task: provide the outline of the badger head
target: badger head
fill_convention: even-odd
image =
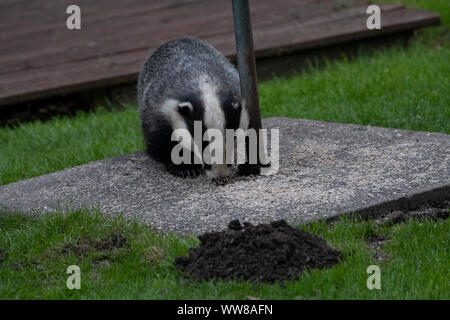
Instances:
[[[214,179],[218,179],[228,177],[231,173],[231,164],[227,164],[226,159],[226,129],[243,129],[245,132],[248,128],[249,122],[248,112],[238,90],[233,90],[225,85],[218,85],[205,76],[199,78],[198,89],[191,92],[182,94],[172,101],[169,116],[173,130],[180,129],[187,129],[191,137],[190,141],[185,142],[185,147],[202,160],[202,164],[208,177]],[[222,160],[213,154],[208,153],[211,149],[207,146],[214,142],[222,145]],[[209,129],[213,129],[221,132],[222,141],[214,141],[216,136],[210,141],[203,141],[203,137],[208,137],[208,133],[213,132]],[[201,123],[201,140],[195,138],[195,126],[199,127],[199,120]],[[215,160],[210,164],[205,161],[205,154]]]

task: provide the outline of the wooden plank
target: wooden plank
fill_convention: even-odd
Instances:
[[[41,29],[34,29],[22,34],[18,34],[13,32],[9,32],[2,37],[2,52],[8,52],[15,54],[28,49],[38,49],[35,45],[42,44],[48,45],[52,42],[56,44],[66,43],[76,41],[88,41],[93,39],[97,36],[103,36],[108,33],[118,39],[120,35],[129,36],[138,28],[152,32],[157,28],[161,29],[165,27],[164,23],[168,23],[171,19],[176,20],[194,21],[198,18],[196,14],[197,6],[189,6],[175,9],[158,8],[162,10],[155,10],[154,6],[130,10],[126,16],[121,17],[121,12],[111,11],[104,12],[99,9],[91,14],[95,16],[83,15],[82,24],[82,30],[78,31],[69,31],[65,26],[65,16],[55,25],[43,25]],[[215,7],[211,4],[208,6],[200,6],[199,10],[214,11]]]
[[[11,4],[0,5],[0,19],[1,17],[0,31],[14,31],[14,34],[28,31],[32,32],[36,30],[48,31],[47,27],[58,28],[61,24],[61,20],[64,24],[67,16],[66,11],[67,6],[74,4],[79,5],[82,10],[83,19],[95,19],[98,17],[106,16],[111,13],[116,14],[111,18],[116,18],[129,15],[136,11],[152,9],[157,10],[167,8],[173,8],[178,6],[189,5],[192,3],[203,3],[209,0],[148,0],[144,1],[140,0],[130,0],[126,1],[118,0],[79,0],[75,3],[70,0],[34,0],[28,2],[24,5],[15,6]],[[215,2],[221,0],[211,0]]]
[[[440,18],[438,14],[433,13],[413,8],[403,9],[385,12],[382,17],[381,30],[370,30],[366,28],[366,16],[358,17],[352,19],[340,21],[338,25],[331,23],[323,24],[301,30],[293,28],[286,28],[278,33],[266,34],[268,33],[257,33],[255,36],[255,42],[264,38],[264,42],[260,41],[261,46],[257,47],[257,56],[260,57],[270,56],[274,54],[281,54],[287,52],[317,48],[342,43],[381,36],[420,28],[440,24]],[[281,34],[287,35],[281,40]]]
[[[204,8],[189,7],[181,10],[173,10],[169,12],[164,12],[150,17],[146,14],[139,17],[132,16],[125,19],[106,24],[84,23],[82,32],[70,32],[64,28],[58,28],[51,34],[34,40],[27,37],[19,41],[19,45],[14,46],[15,39],[5,40],[1,47],[1,72],[19,70],[21,65],[25,68],[82,59],[109,54],[130,50],[157,45],[164,41],[186,34],[197,36],[206,36],[206,34],[196,34],[200,31],[211,33],[220,33],[224,31],[220,29],[220,23],[225,23],[227,27],[225,31],[232,31],[231,7],[230,3],[221,1],[222,7],[212,6]],[[154,39],[151,35],[160,33],[159,29],[163,29],[162,32],[168,36],[162,39]],[[162,28],[164,22],[168,22],[170,18],[170,28]],[[267,6],[269,1],[261,1]],[[40,49],[38,43],[44,41]],[[209,28],[210,24],[214,24],[214,28]],[[87,42],[89,46],[85,47]]]
[[[0,104],[6,104],[55,94],[71,92],[90,88],[127,82],[135,80],[143,62],[149,54],[149,50],[138,50],[113,56],[73,62],[62,65],[48,66],[36,69],[31,72],[23,71],[12,73],[0,79]],[[265,30],[254,29],[256,58],[297,50],[309,49],[342,42],[385,35],[431,25],[439,24],[439,15],[421,10],[404,8],[383,13],[382,30],[368,30],[365,26],[366,16],[349,17],[339,21],[338,25],[333,21],[318,24],[310,23],[288,24]],[[233,34],[216,35],[205,39],[213,44],[227,56],[231,56],[235,54]]]
[[[125,18],[132,20],[135,15],[146,15],[149,21],[149,16],[156,14],[160,11],[166,11],[175,12],[180,8],[204,7],[207,0],[190,0],[193,4],[188,6],[176,5],[181,0],[163,1],[159,1],[155,0],[142,2],[142,0],[128,0],[131,2],[127,2],[120,0],[111,0],[112,3],[102,6],[98,5],[97,1],[90,1],[84,4],[79,4],[82,11],[82,25],[107,21],[120,21]],[[34,36],[38,36],[47,33],[54,35],[66,31],[65,27],[65,23],[67,16],[65,7],[73,1],[65,0],[61,0],[64,2],[57,2],[52,11],[57,8],[56,12],[51,12],[42,16],[41,12],[45,9],[31,11],[27,10],[31,17],[26,18],[17,18],[7,23],[4,20],[0,25],[0,39],[10,40],[14,44],[27,40],[34,39]],[[213,0],[206,5],[214,5],[218,0]],[[49,21],[45,21],[44,17],[50,17]],[[51,1],[44,1],[46,3]]]
[[[275,29],[263,30],[258,29],[254,30],[255,54],[259,58],[275,55],[279,55],[288,52],[318,48],[335,44],[381,36],[420,28],[440,24],[440,17],[438,14],[414,8],[405,8],[386,12],[382,16],[382,30],[369,30],[366,26],[366,16],[357,16],[342,20],[336,25],[336,21],[330,21],[326,23],[307,25],[298,24],[298,25],[287,24]],[[234,39],[232,35],[221,35],[207,39],[219,49],[226,51],[230,42]]]
[[[98,58],[80,62],[72,62],[62,66],[51,66],[43,68],[31,73],[25,71],[9,74],[8,78],[4,78],[0,80],[0,105],[20,102],[59,94],[63,94],[109,85],[131,82],[136,80],[138,72],[142,66],[143,62],[150,52],[146,50],[116,55],[111,57]]]
[[[32,41],[10,50],[4,48],[0,54],[0,73],[9,72],[55,64],[86,59],[134,50],[157,46],[169,40],[181,37],[187,34],[202,38],[221,33],[233,33],[233,28],[230,2],[224,2],[224,8],[208,7],[212,12],[201,11],[198,18],[194,11],[172,13],[171,27],[158,31],[161,27],[160,19],[166,19],[171,16],[164,14],[151,20],[154,24],[146,24],[139,20],[127,25],[104,26],[96,29],[90,30],[83,29],[83,33],[62,31],[65,38],[52,39],[53,45],[44,44],[39,50]],[[292,19],[306,21],[317,16],[325,17],[337,15],[348,16],[358,10],[358,14],[365,14],[365,4],[363,3],[342,10],[332,11],[333,1],[325,1],[310,7],[298,6],[295,0],[285,1],[275,8],[268,1],[263,1],[254,7],[254,28],[265,25],[287,23]],[[149,20],[148,16],[144,16],[144,20]],[[184,15],[192,18],[183,19]],[[207,28],[213,23],[214,28]],[[111,28],[118,31],[112,33]]]
[[[278,32],[277,34],[277,32],[273,34],[274,36],[272,37],[277,38],[278,38],[278,34],[279,33],[283,33],[286,31],[282,30],[278,30]],[[210,41],[212,40],[214,43],[215,39],[211,39],[210,39]],[[227,42],[231,42],[230,40]],[[220,45],[220,41],[218,42]],[[223,40],[221,41],[222,43],[223,41]],[[261,47],[264,48],[264,47],[265,46]],[[281,42],[283,41],[282,39]],[[261,49],[260,47],[259,49]]]

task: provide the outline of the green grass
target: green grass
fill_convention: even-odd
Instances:
[[[395,2],[441,13],[442,26],[422,30],[407,48],[399,45],[370,54],[367,49],[362,47],[356,59],[348,59],[344,56],[342,61],[328,62],[325,68],[310,67],[308,71],[301,75],[295,75],[287,78],[273,79],[260,84],[259,89],[261,104],[261,110],[263,117],[281,116],[347,123],[353,123],[412,130],[450,133],[450,49],[450,7],[447,0],[406,0],[400,1],[385,0],[377,2]]]
[[[265,285],[234,281],[212,281],[194,282],[183,277],[174,267],[173,262],[176,256],[186,255],[189,247],[199,245],[195,237],[164,236],[156,234],[143,224],[129,219],[104,217],[97,211],[92,212],[81,210],[65,215],[61,213],[51,214],[37,218],[20,215],[5,215],[0,217],[0,247],[9,254],[0,263],[0,298],[29,299],[99,299],[245,299],[249,296],[264,299],[450,299],[450,293],[448,279],[450,267],[449,246],[449,233],[450,221],[437,221],[427,220],[413,221],[390,228],[377,226],[374,222],[356,222],[347,218],[329,225],[319,221],[301,228],[320,235],[332,246],[343,252],[342,263],[330,269],[305,274],[296,281],[287,282],[283,285]],[[118,232],[128,240],[128,247],[109,250],[90,249],[83,258],[74,253],[63,253],[62,248],[76,245],[78,239],[100,240]],[[389,240],[383,250],[391,260],[379,262],[373,258],[374,252],[367,248],[364,240],[376,234],[386,235]],[[81,290],[70,290],[66,288],[67,275],[66,270],[69,265],[78,265],[81,270]],[[368,276],[366,272],[368,265],[379,265],[381,272],[381,290],[369,290],[366,285]]]
[[[0,185],[78,165],[95,160],[127,153],[144,148],[137,111],[133,106],[121,111],[109,112],[105,109],[99,109],[92,113],[79,113],[74,117],[59,117],[44,123],[39,121],[23,124],[13,129],[7,128],[0,128]]]
[[[333,246],[343,251],[344,261],[330,270],[312,272],[284,285],[256,285],[245,282],[213,282],[195,283],[184,279],[173,267],[173,258],[187,253],[187,248],[199,243],[194,237],[162,236],[156,234],[137,221],[106,217],[94,210],[35,217],[0,215],[0,246],[8,255],[0,255],[0,298],[152,298],[159,299],[196,298],[220,299],[253,297],[283,299],[321,298],[360,299],[449,299],[449,221],[412,221],[389,228],[378,227],[372,222],[341,221],[330,226],[320,221],[301,228],[321,235]],[[409,129],[450,133],[450,7],[447,0],[403,0],[404,4],[439,12],[442,18],[442,26],[421,31],[407,48],[399,46],[370,53],[363,48],[356,58],[330,62],[324,67],[312,67],[300,75],[268,80],[259,85],[262,117],[281,116]],[[97,160],[144,149],[138,115],[135,106],[129,105],[113,112],[100,108],[90,113],[80,113],[73,117],[56,118],[44,123],[38,122],[20,124],[14,128],[0,128],[0,186],[5,184]],[[391,240],[383,249],[392,259],[380,263],[382,290],[368,290],[366,286],[366,267],[376,263],[364,241],[370,234],[386,234]],[[93,250],[85,257],[61,253],[65,246],[84,241],[88,243],[108,236],[113,233],[121,233],[128,239],[129,247],[107,250]],[[66,285],[66,267],[77,263],[82,269],[82,290],[67,290]]]
[[[262,83],[260,87],[261,110],[264,117],[280,116],[369,125],[424,131],[433,131],[450,133],[450,76],[450,49],[432,50],[423,50],[423,45],[416,43],[406,50],[399,47],[377,52],[373,56],[363,55],[355,61],[349,62],[344,61],[331,63],[324,69],[314,69],[300,76],[272,80]]]

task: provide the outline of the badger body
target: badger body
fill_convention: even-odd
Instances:
[[[168,171],[176,176],[193,177],[198,175],[205,169],[210,178],[224,178],[230,174],[230,170],[226,163],[208,165],[204,164],[173,164],[171,157],[172,150],[178,142],[171,140],[172,132],[177,129],[187,129],[193,137],[194,130],[194,121],[202,121],[202,134],[209,129],[219,129],[225,138],[225,129],[240,129],[247,130],[249,122],[247,109],[241,96],[239,77],[237,70],[220,52],[204,41],[193,38],[184,38],[171,41],[163,45],[152,54],[145,63],[139,75],[137,88],[140,117],[147,153],[153,158],[165,164]],[[202,154],[207,143],[203,142],[201,146],[197,146]]]

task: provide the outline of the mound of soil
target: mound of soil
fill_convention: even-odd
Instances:
[[[321,269],[330,267],[338,263],[341,256],[340,252],[333,249],[319,236],[303,231],[298,230],[290,226],[283,220],[273,222],[269,224],[262,224],[254,226],[247,222],[242,226],[238,220],[233,220],[228,225],[229,231],[206,233],[199,236],[201,243],[198,247],[189,249],[189,253],[187,257],[182,256],[175,259],[175,267],[195,280],[220,279],[235,279],[272,283],[296,279],[303,271],[316,268]]]
[[[379,224],[384,225],[389,227],[396,224],[404,223],[412,219],[420,220],[420,219],[443,220],[448,219],[450,211],[450,201],[444,201],[442,202],[438,202],[426,203],[419,207],[414,210],[403,210],[405,211],[398,210],[385,214],[374,220]]]

